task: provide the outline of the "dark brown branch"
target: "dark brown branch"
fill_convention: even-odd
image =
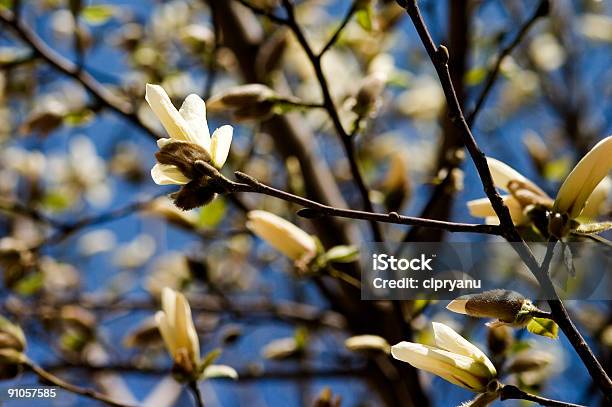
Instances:
[[[283,4],[287,13],[286,25],[289,27],[296,37],[311,63],[320,86],[323,97],[323,104],[343,145],[349,164],[352,175],[360,193],[364,208],[369,212],[374,212],[373,206],[369,196],[369,192],[359,168],[356,157],[354,143],[354,138],[347,133],[343,126],[338,112],[330,92],[328,84],[321,65],[321,55],[316,55],[307,40],[295,17],[293,6],[290,0],[283,0]],[[379,225],[374,221],[370,219],[370,224],[375,241],[383,241],[383,235]]]
[[[202,395],[197,382],[193,381],[189,383],[189,388],[193,394],[194,396],[196,406],[200,407],[204,407],[204,403],[202,397]]]
[[[61,72],[77,81],[84,87],[100,102],[106,107],[122,116],[153,139],[158,139],[156,134],[142,123],[130,103],[113,93],[100,83],[89,73],[72,62],[68,60],[52,49],[30,28],[20,20],[16,18],[14,14],[5,9],[0,9],[0,22],[11,28],[24,42],[30,46],[35,56],[40,57],[50,65]]]
[[[419,218],[400,215],[394,212],[388,214],[355,210],[338,208],[333,207],[321,204],[317,202],[282,191],[264,184],[245,174],[236,171],[235,175],[243,184],[232,183],[228,180],[228,192],[252,192],[259,193],[271,196],[301,205],[309,209],[303,209],[297,213],[301,216],[309,218],[323,216],[331,216],[354,219],[366,220],[385,223],[409,225],[447,230],[451,232],[464,232],[479,233],[497,235],[501,235],[501,229],[496,225],[472,224],[459,223]]]
[[[433,63],[445,94],[451,119],[461,132],[464,142],[477,169],[486,194],[490,201],[499,219],[503,237],[510,242],[517,242],[514,248],[534,275],[544,290],[555,293],[554,287],[548,275],[548,271],[541,268],[532,253],[515,228],[508,209],[504,204],[495,188],[489,168],[484,154],[479,148],[464,117],[451,80],[448,68],[448,51],[443,47],[436,47],[433,41],[421,14],[416,0],[398,0],[399,4],[405,8],[413,23],[429,56]],[[582,360],[592,377],[609,402],[612,402],[612,382],[571,320],[559,298],[548,301],[552,315]]]
[[[467,118],[467,122],[469,126],[472,126],[477,116],[492,88],[499,74],[503,61],[521,42],[529,30],[539,18],[547,15],[550,6],[549,4],[549,0],[541,0],[537,8],[531,16],[521,27],[511,42],[501,50],[491,71],[488,75],[485,83],[478,97],[474,108]]]
[[[500,394],[500,400],[511,400],[511,399],[531,401],[537,403],[542,406],[553,407],[585,407],[581,405],[550,399],[543,397],[528,393],[522,390],[515,386],[511,385],[506,385],[502,387]]]
[[[45,382],[59,387],[69,392],[93,399],[115,407],[127,407],[128,405],[118,402],[103,394],[92,389],[81,387],[67,382],[30,361],[25,361],[25,366],[37,375]]]
[[[331,49],[338,39],[341,33],[351,19],[354,14],[357,10],[357,6],[358,0],[354,0],[350,8],[344,17],[342,21],[331,37],[321,50],[317,55],[319,59],[330,49]]]

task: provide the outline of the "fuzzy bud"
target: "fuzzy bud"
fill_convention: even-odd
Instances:
[[[520,294],[514,291],[499,289],[495,289],[477,294],[473,294],[462,296],[450,302],[447,307],[450,311],[475,317],[484,318],[496,318],[505,323],[516,323],[520,312],[532,303]]]

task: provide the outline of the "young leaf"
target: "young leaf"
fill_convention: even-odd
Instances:
[[[532,333],[538,335],[546,337],[553,339],[557,339],[558,335],[558,327],[556,323],[550,319],[534,317],[527,325],[527,330]]]
[[[359,255],[359,251],[356,247],[352,246],[344,245],[340,245],[331,248],[325,255],[326,260],[329,261],[339,263],[349,263],[353,262],[357,260]]]

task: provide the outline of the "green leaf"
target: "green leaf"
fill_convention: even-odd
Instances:
[[[84,8],[81,13],[82,18],[88,23],[92,25],[101,25],[105,23],[114,16],[115,12],[115,8],[110,5],[101,4],[99,5],[92,5]]]
[[[209,366],[220,356],[222,352],[222,348],[215,348],[204,356],[201,361],[200,369],[204,370],[205,368]]]
[[[479,84],[486,78],[487,74],[487,70],[483,67],[476,67],[471,69],[465,74],[464,78],[464,82],[469,86],[474,86]]]
[[[29,275],[19,280],[13,289],[19,294],[25,296],[30,296],[35,294],[43,288],[44,279],[42,273],[37,272]]]
[[[580,224],[576,230],[579,233],[589,234],[600,233],[612,229],[612,222],[608,221],[606,222],[588,223],[584,224]]]
[[[13,1],[11,0],[0,0],[0,8],[7,9],[11,9],[13,5]]]
[[[74,112],[72,112],[65,116],[63,120],[66,125],[73,127],[80,126],[88,123],[94,118],[94,114],[90,110],[86,109],[85,110]]]
[[[203,207],[200,211],[200,215],[198,221],[198,226],[202,227],[206,227],[213,228],[219,224],[224,217],[226,210],[226,205],[225,201],[221,196],[207,205]]]
[[[330,248],[326,253],[325,258],[327,261],[339,263],[350,263],[356,261],[359,257],[359,252],[358,248],[354,246],[344,245],[341,245]]]
[[[364,30],[368,31],[372,31],[373,27],[372,18],[372,12],[371,7],[368,6],[356,12],[355,16],[358,23]]]
[[[42,204],[46,209],[57,212],[60,212],[70,207],[72,203],[72,199],[65,193],[58,191],[50,191],[42,198]]]
[[[534,317],[527,325],[527,330],[531,333],[553,339],[557,339],[558,335],[558,327],[556,323],[550,319]]]
[[[571,168],[572,164],[570,158],[561,158],[556,160],[548,162],[545,166],[543,172],[544,177],[548,180],[553,181],[557,181],[563,179],[569,172]]]

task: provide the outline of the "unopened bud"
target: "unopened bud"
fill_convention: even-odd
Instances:
[[[524,372],[540,370],[550,365],[553,361],[553,356],[549,353],[538,351],[529,351],[520,353],[508,363],[507,370],[512,373],[522,373]]]
[[[529,306],[531,302],[520,294],[514,291],[498,289],[481,293],[462,296],[450,302],[447,307],[450,311],[475,317],[496,318],[505,323],[516,323],[525,306]]]
[[[261,84],[248,84],[228,89],[214,96],[207,101],[206,105],[209,111],[218,111],[230,108],[237,109],[251,106],[273,98],[277,94],[270,88]]]
[[[346,348],[352,351],[376,351],[380,352],[389,353],[390,351],[390,346],[387,341],[383,338],[379,336],[373,335],[359,335],[348,338],[345,342]]]
[[[7,319],[1,316],[0,317],[0,349],[11,349],[20,352],[24,351],[26,346],[26,341],[24,333],[20,327],[12,323]]]
[[[21,373],[23,369],[23,363],[27,360],[24,354],[15,350],[11,349],[0,349],[0,380],[8,380],[13,379]]]
[[[566,214],[556,213],[552,213],[549,219],[548,228],[549,233],[553,236],[559,239],[563,238],[568,234],[570,230],[570,225],[569,218]]]
[[[511,346],[513,341],[513,337],[511,331],[507,326],[501,325],[502,326],[489,327],[487,338],[487,343],[489,349],[493,355],[500,355],[504,353]]]
[[[378,106],[380,97],[386,82],[386,76],[380,72],[375,72],[365,77],[357,93],[355,104],[352,110],[359,115],[363,117],[376,110]]]

